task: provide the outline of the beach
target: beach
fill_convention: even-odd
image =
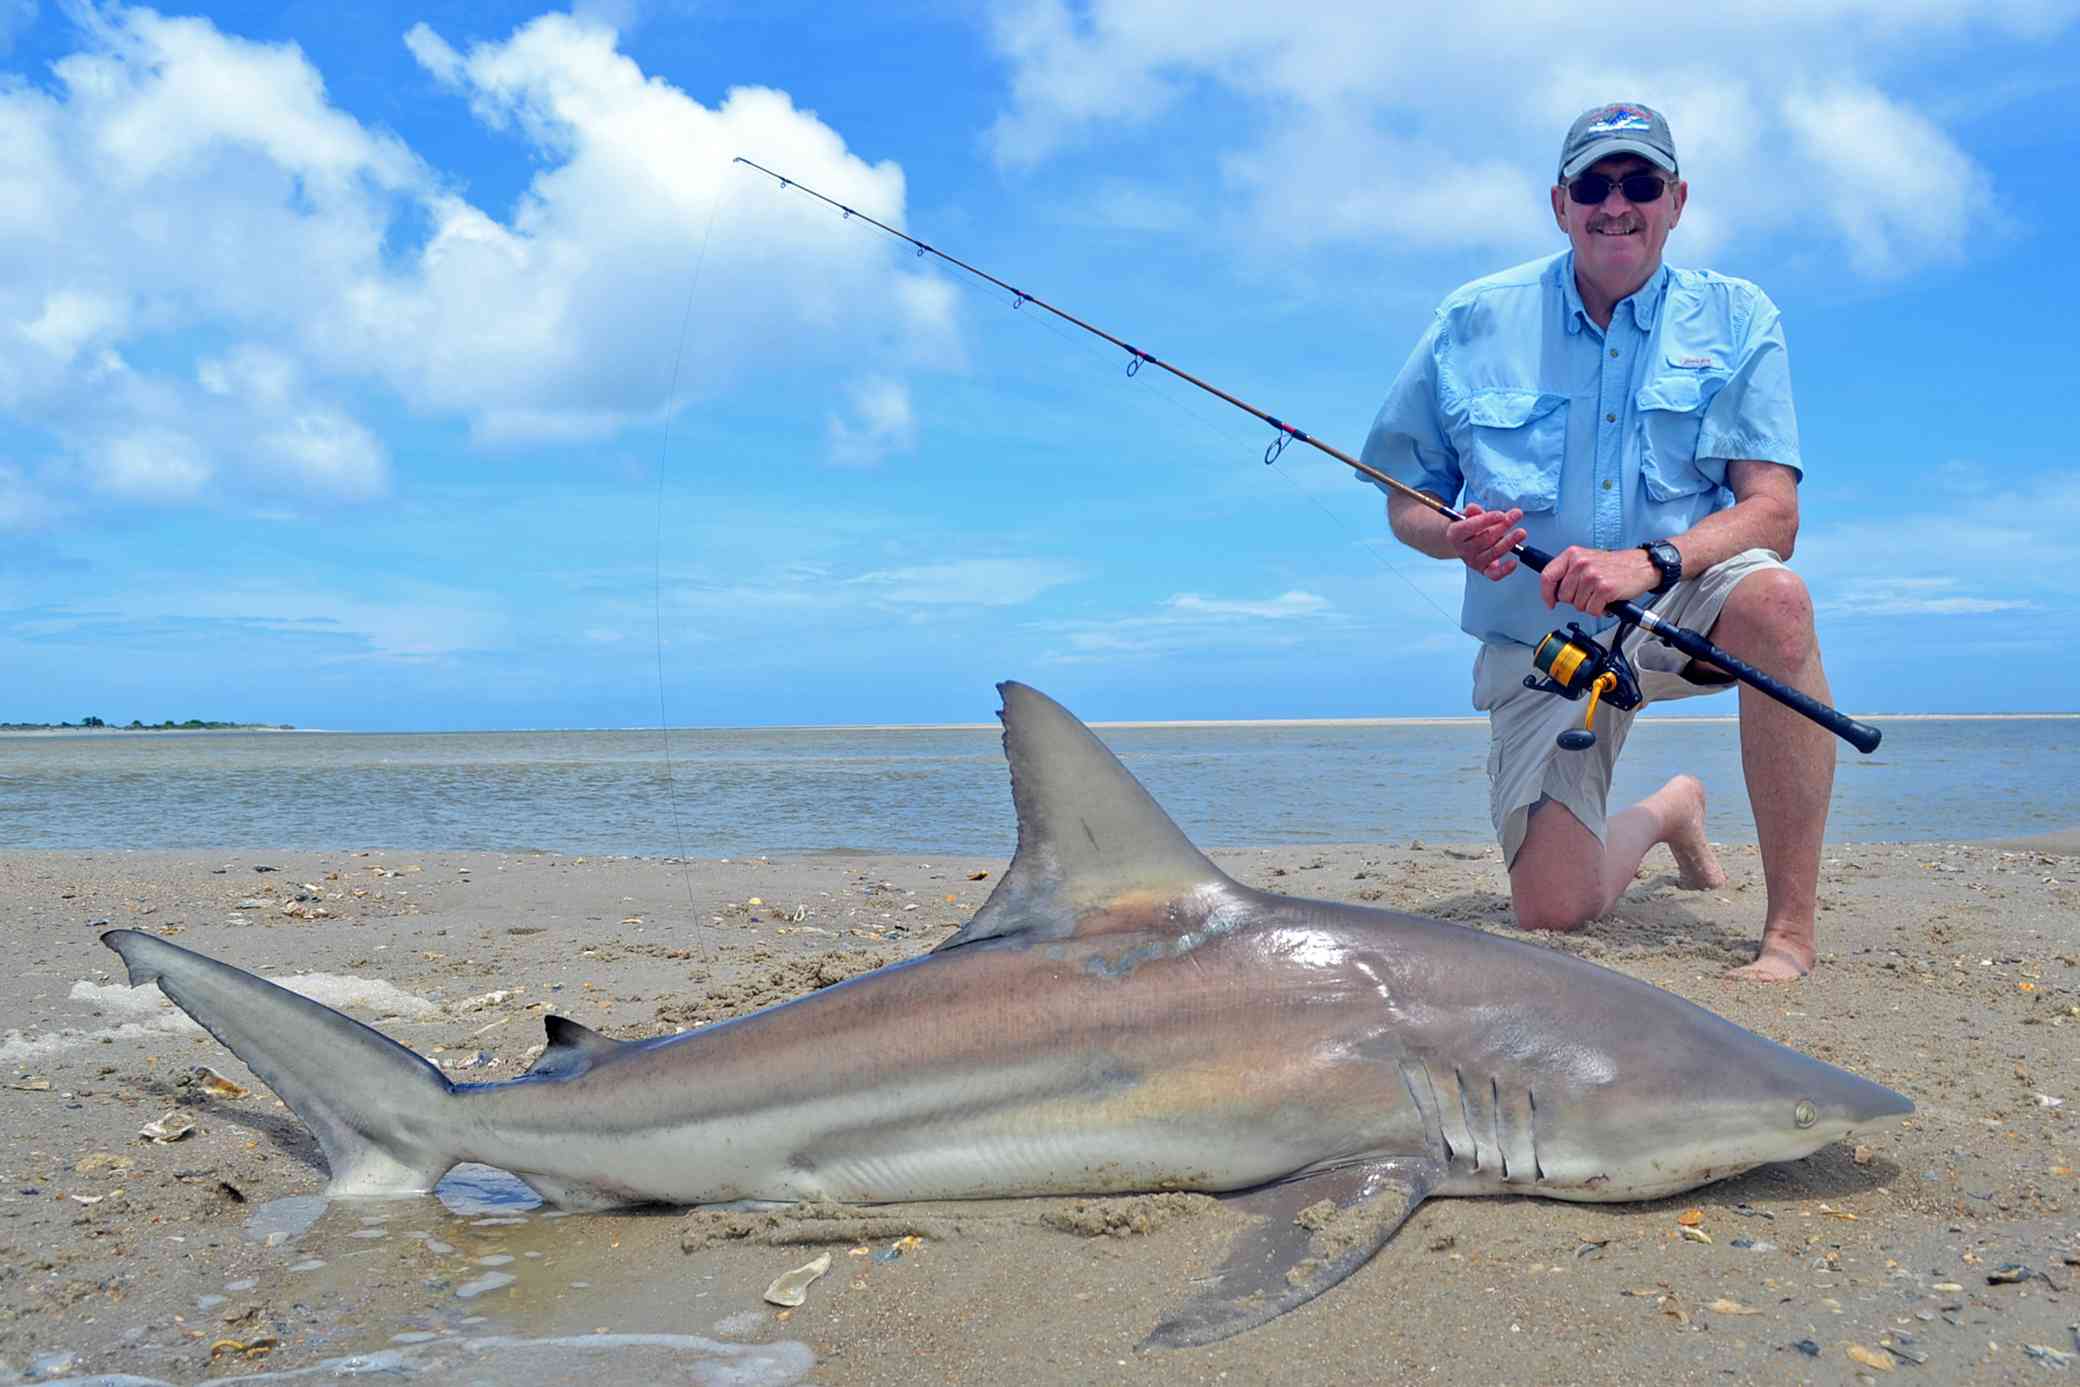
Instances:
[[[49,1378],[122,1373],[173,1384],[289,1370],[375,1353],[436,1381],[480,1373],[538,1381],[951,1382],[1340,1382],[1458,1376],[1505,1382],[1850,1381],[1864,1354],[1947,1381],[2031,1381],[2080,1346],[2072,1107],[2080,1107],[2080,840],[2058,833],[2027,844],[1843,844],[1826,855],[1817,972],[1790,987],[1735,986],[1719,976],[1753,948],[1762,883],[1753,847],[1724,845],[1725,889],[1687,893],[1659,848],[1611,916],[1553,945],[1668,988],[1759,1032],[1909,1094],[1920,1110],[1905,1126],[1652,1204],[1581,1205],[1512,1197],[1430,1201],[1367,1267],[1307,1306],[1221,1345],[1151,1356],[1134,1346],[1215,1262],[1242,1218],[1207,1197],[1003,1201],[749,1215],[658,1211],[560,1216],[514,1203],[512,1183],[453,1181],[445,1199],[323,1203],[324,1163],[306,1130],[226,1051],[147,989],[132,995],[99,935],[113,926],[147,930],[272,978],[317,972],[367,985],[352,1013],[466,1080],[511,1078],[534,1059],[548,1012],[626,1039],[710,1023],[930,949],[976,909],[1006,864],[1000,859],[821,855],[700,861],[478,853],[15,853],[0,855],[0,910],[17,964],[0,981],[6,1016],[0,1257],[0,1365]],[[1508,932],[1506,879],[1493,846],[1394,844],[1212,852],[1237,880],[1287,894],[1381,905]],[[835,1265],[791,1312],[761,1300],[769,1282],[827,1250]],[[193,1130],[161,1145],[139,1131],[171,1113]],[[214,1089],[200,1065],[250,1092]]]

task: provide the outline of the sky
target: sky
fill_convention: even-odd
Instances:
[[[821,4],[621,0],[557,11],[493,0],[148,7],[0,0],[0,721],[225,719],[365,730],[988,721],[999,679],[1033,683],[1089,719],[1466,715],[1474,643],[1456,628],[1461,570],[1395,546],[1378,492],[1302,446],[1264,466],[1267,426],[1039,313],[733,161],[749,157],[984,268],[1352,453],[1438,300],[1464,281],[1565,247],[1545,202],[1562,132],[1589,104],[1641,99],[1669,115],[1692,194],[1667,258],[1756,280],[1784,313],[1807,469],[1795,566],[1812,590],[1836,702],[1856,714],[2080,709],[2080,471],[2070,421],[2080,195],[2080,0],[1807,0],[1716,8],[1609,2],[1595,13],[1518,4],[1273,6],[1146,0]]]

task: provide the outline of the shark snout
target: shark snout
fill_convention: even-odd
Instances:
[[[1915,1111],[1913,1100],[1884,1086],[1838,1069],[1830,1077],[1833,1081],[1815,1106],[1824,1104],[1826,1116],[1845,1133],[1866,1131],[1894,1125]]]

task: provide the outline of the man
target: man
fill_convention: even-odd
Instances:
[[[1593,749],[1559,750],[1555,735],[1580,721],[1585,705],[1523,687],[1539,637],[1572,619],[1609,637],[1608,602],[1633,598],[1822,702],[1830,700],[1805,587],[1784,565],[1795,544],[1801,464],[1779,311],[1754,284],[1713,273],[1665,268],[1661,252],[1688,200],[1668,125],[1659,113],[1632,102],[1589,110],[1567,132],[1550,206],[1570,250],[1466,285],[1447,298],[1390,391],[1364,448],[1364,462],[1450,504],[1465,495],[1458,523],[1398,494],[1388,496],[1389,525],[1404,544],[1468,567],[1462,626],[1481,640],[1473,703],[1491,715],[1491,812],[1507,861],[1517,919],[1524,928],[1569,930],[1609,911],[1653,845],[1668,843],[1686,887],[1709,890],[1725,878],[1705,835],[1702,785],[1681,774],[1637,804],[1605,818],[1610,776],[1633,715],[1600,708]],[[1830,733],[1743,685],[1739,695],[1741,748],[1769,900],[1758,958],[1728,976],[1781,981],[1804,975],[1815,964],[1814,897],[1836,753]],[[1629,646],[1648,701],[1723,689],[1729,678],[1650,639]],[[1557,556],[1537,581],[1519,575],[1510,548],[1526,541]]]

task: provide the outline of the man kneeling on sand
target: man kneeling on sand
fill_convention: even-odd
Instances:
[[[1463,521],[1451,522],[1412,499],[1389,494],[1388,521],[1401,542],[1468,567],[1462,626],[1483,642],[1474,669],[1474,704],[1491,715],[1491,811],[1509,869],[1516,917],[1524,928],[1569,930],[1610,910],[1652,845],[1668,843],[1687,887],[1707,890],[1726,879],[1705,835],[1703,787],[1685,774],[1607,820],[1607,788],[1633,714],[1602,711],[1592,749],[1558,750],[1554,737],[1580,717],[1580,705],[1523,687],[1535,642],[1571,617],[1607,633],[1606,604],[1654,595],[1654,611],[1823,702],[1830,699],[1805,586],[1785,565],[1797,534],[1800,455],[1779,311],[1756,285],[1715,273],[1665,267],[1661,252],[1688,199],[1666,119],[1648,107],[1622,102],[1587,111],[1567,132],[1549,201],[1570,249],[1468,284],[1447,297],[1389,392],[1364,448],[1365,463],[1449,504],[1464,494]],[[1769,897],[1758,958],[1729,976],[1765,980],[1796,979],[1814,966],[1818,865],[1836,758],[1830,733],[1744,685],[1739,694],[1742,757]],[[1732,680],[1651,640],[1631,651],[1648,701],[1719,691]],[[1536,584],[1506,580],[1518,565],[1508,551],[1526,541],[1557,556]]]

